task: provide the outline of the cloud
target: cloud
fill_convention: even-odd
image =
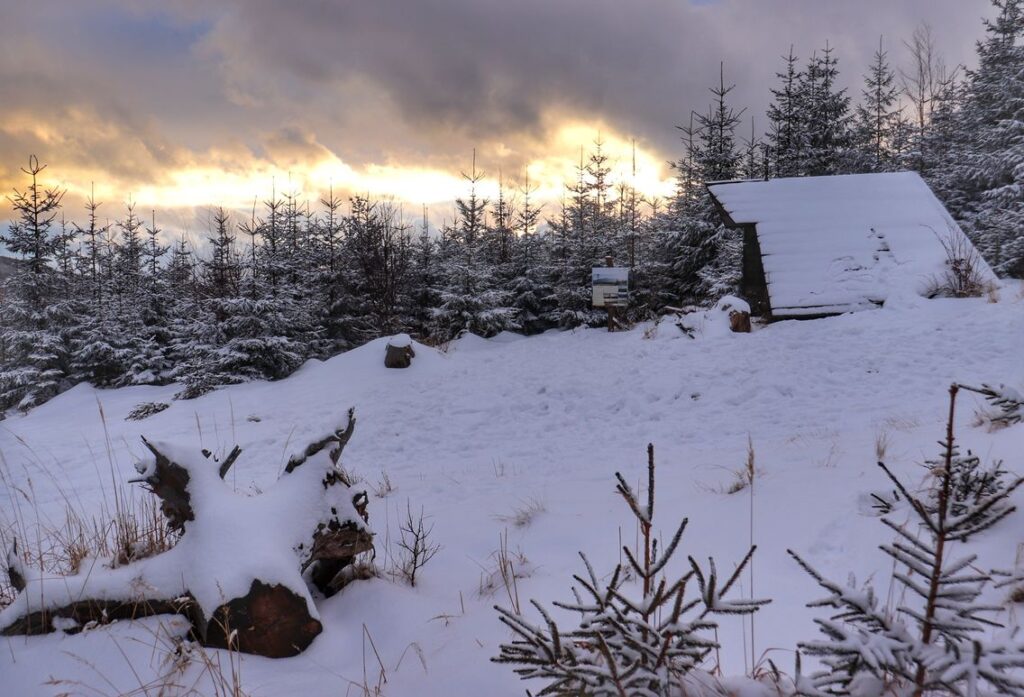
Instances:
[[[716,79],[720,60],[725,62],[728,79],[737,84],[735,100],[758,115],[763,113],[779,57],[793,43],[804,58],[827,41],[836,46],[849,82],[858,83],[881,34],[889,34],[889,49],[898,60],[901,37],[909,36],[919,21],[931,21],[952,62],[969,60],[973,38],[980,32],[979,17],[988,9],[986,0],[862,0],[855,2],[808,0],[724,0],[710,3],[658,0],[624,3],[617,0],[377,0],[365,3],[282,3],[271,0],[224,2],[201,44],[204,55],[216,60],[228,88],[257,105],[292,100],[336,105],[342,113],[356,111],[366,86],[381,91],[406,125],[415,125],[428,138],[453,131],[469,142],[485,143],[517,134],[523,136],[545,127],[545,114],[553,109],[580,117],[593,114],[625,131],[648,137],[667,148],[672,140],[672,126],[685,121],[691,109],[702,110],[708,101],[707,87]]]
[[[899,42],[921,21],[929,21],[949,63],[973,61],[973,42],[982,32],[980,17],[991,12],[988,0],[636,0],[375,0],[371,2],[312,0],[100,0],[87,6],[74,0],[39,0],[6,8],[0,34],[0,183],[7,190],[28,153],[38,154],[65,181],[83,192],[94,180],[118,200],[141,191],[171,207],[185,206],[190,195],[204,206],[213,195],[237,199],[242,188],[292,173],[310,187],[340,181],[358,190],[384,189],[389,178],[410,202],[434,199],[458,188],[474,147],[485,172],[512,178],[530,166],[539,177],[567,171],[598,132],[621,151],[636,137],[651,189],[667,174],[663,161],[679,155],[676,125],[685,123],[691,110],[705,110],[722,61],[734,103],[762,126],[774,75],[791,43],[803,59],[827,40],[836,50],[845,82],[855,93],[881,33],[896,64],[906,56]]]

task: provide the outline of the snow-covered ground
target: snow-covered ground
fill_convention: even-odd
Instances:
[[[383,339],[325,362],[311,362],[286,381],[238,385],[172,407],[138,423],[124,418],[139,402],[170,401],[177,387],[97,390],[82,384],[25,416],[12,416],[0,425],[0,525],[12,528],[59,527],[68,503],[87,513],[99,508],[114,486],[134,475],[131,456],[143,454],[139,435],[225,452],[237,442],[245,451],[228,476],[240,490],[269,487],[283,467],[287,454],[342,422],[348,406],[355,406],[359,421],[343,461],[372,490],[386,473],[395,489],[384,498],[371,495],[370,518],[382,562],[408,504],[429,516],[441,552],[428,564],[416,589],[384,578],[356,583],[318,606],[326,629],[303,655],[287,659],[241,658],[243,689],[252,696],[363,694],[361,685],[377,686],[383,662],[385,696],[521,695],[525,686],[507,667],[488,662],[508,635],[491,606],[510,603],[504,589],[486,590],[502,534],[520,559],[519,598],[568,599],[571,574],[580,571],[577,550],[585,551],[600,573],[618,562],[620,541],[632,545],[637,531],[614,489],[613,471],[639,482],[644,471],[646,443],[656,445],[660,530],[670,533],[681,516],[691,520],[681,551],[699,558],[713,554],[722,568],[732,568],[750,542],[750,490],[725,494],[752,441],[759,473],[753,494],[756,595],[775,600],[756,617],[756,649],[789,670],[796,641],[817,635],[805,602],[820,595],[815,585],[784,552],[792,547],[827,574],[843,581],[850,571],[888,587],[888,564],[876,545],[889,539],[866,499],[887,486],[875,463],[876,440],[887,440],[887,463],[918,482],[923,459],[937,455],[950,381],[1024,383],[1024,301],[1019,290],[1005,288],[1001,300],[935,300],[815,321],[778,323],[746,335],[712,331],[691,340],[669,323],[611,335],[599,329],[457,341],[446,354],[418,345],[411,369],[383,368]],[[0,638],[0,695],[113,694],[137,690],[168,669],[158,617],[67,636]],[[969,394],[961,395],[957,432],[962,446],[1024,472],[1024,424],[991,433],[971,423],[982,401]],[[1013,566],[1023,512],[981,537],[986,563]],[[743,628],[738,620],[723,622],[721,662],[725,674],[745,673]],[[521,528],[509,518],[528,507],[543,509]],[[164,619],[164,630],[181,632],[181,623]],[[197,694],[215,694],[200,676]],[[180,679],[188,686],[198,677],[195,670]]]

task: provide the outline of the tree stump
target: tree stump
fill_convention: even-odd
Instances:
[[[410,366],[412,359],[415,355],[412,345],[411,338],[406,334],[399,334],[390,338],[386,347],[385,366],[387,368],[403,369]]]
[[[295,656],[305,650],[322,630],[322,622],[310,616],[305,600],[282,584],[269,585],[255,578],[245,596],[233,599],[217,608],[210,618],[201,617],[201,611],[192,616],[193,631],[204,646],[222,648],[274,658]]]
[[[730,327],[732,332],[743,333],[751,333],[751,321],[749,312],[735,310],[731,310],[729,314]]]
[[[716,310],[726,314],[728,318],[731,331],[738,333],[751,333],[750,305],[747,302],[740,298],[734,296],[726,295],[719,299],[715,307]]]

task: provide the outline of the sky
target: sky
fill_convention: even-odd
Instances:
[[[895,67],[907,64],[908,54],[902,43],[923,22],[929,23],[946,63],[972,65],[982,17],[992,15],[989,0],[277,0],[0,0],[0,191],[24,186],[23,168],[32,153],[48,165],[43,182],[66,188],[69,216],[80,216],[83,197],[93,191],[111,220],[121,216],[129,199],[143,212],[155,209],[162,228],[203,234],[211,206],[223,205],[246,217],[254,202],[288,190],[314,202],[331,186],[340,195],[394,196],[412,218],[426,204],[435,223],[451,215],[451,200],[464,193],[473,155],[485,176],[484,193],[494,195],[499,180],[512,189],[528,179],[538,198],[553,202],[581,156],[600,137],[617,175],[653,197],[671,191],[669,161],[682,155],[678,128],[696,111],[706,110],[722,64],[734,107],[745,108],[743,132],[763,130],[774,76],[790,46],[802,60],[827,43],[835,49],[844,83],[856,94],[880,37]],[[11,216],[7,205],[0,207],[0,221]]]

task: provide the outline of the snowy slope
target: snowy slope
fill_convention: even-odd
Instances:
[[[972,245],[919,175],[914,172],[790,178],[710,184],[709,188],[736,224],[756,224],[773,316],[782,317],[833,313],[873,308],[896,292],[921,294],[944,273],[947,254],[943,244]],[[983,277],[994,282],[996,277],[981,258],[977,259]]]
[[[518,581],[520,598],[566,599],[571,574],[580,570],[575,550],[584,550],[599,570],[615,565],[619,540],[631,545],[636,532],[614,490],[613,471],[640,480],[646,443],[654,442],[659,468],[659,518],[667,530],[683,515],[691,519],[682,552],[699,557],[711,554],[728,569],[750,543],[750,493],[722,494],[743,462],[749,436],[758,454],[754,515],[756,593],[775,599],[756,619],[757,649],[789,669],[796,641],[815,637],[810,612],[802,607],[818,590],[784,553],[791,546],[833,577],[885,575],[887,566],[875,545],[887,539],[865,499],[885,485],[874,463],[876,436],[888,434],[888,462],[918,481],[920,461],[936,453],[949,382],[1024,382],[1024,304],[1018,290],[1004,289],[1002,301],[941,300],[808,322],[780,322],[749,335],[711,333],[690,340],[669,323],[616,334],[593,330],[485,340],[467,336],[445,354],[419,345],[410,370],[383,369],[383,339],[325,362],[310,362],[285,382],[238,385],[170,408],[139,423],[123,419],[138,402],[169,400],[176,388],[137,387],[105,392],[81,385],[26,415],[0,423],[0,527],[60,526],[67,502],[86,511],[98,509],[113,485],[132,476],[131,454],[141,454],[138,435],[225,451],[237,442],[246,450],[229,475],[238,489],[268,488],[293,449],[334,426],[352,404],[360,421],[343,461],[372,488],[386,472],[396,489],[384,499],[371,496],[370,513],[382,558],[407,504],[430,515],[441,552],[425,569],[421,586],[414,589],[383,579],[357,583],[318,607],[326,630],[302,656],[279,660],[243,657],[242,684],[251,695],[345,695],[378,683],[377,650],[387,672],[383,695],[522,695],[524,687],[507,667],[488,663],[507,634],[490,606],[510,602],[504,591],[481,592],[504,530],[528,577]],[[156,619],[77,635],[0,639],[0,695],[112,694],[138,688],[166,668],[163,652],[153,649]],[[960,407],[960,440],[987,458],[1004,458],[1011,469],[1024,470],[1024,425],[990,434],[970,425],[977,401],[966,395]],[[1019,539],[1020,515],[982,540],[992,565],[1011,566]],[[722,662],[726,674],[744,673],[743,634],[738,620],[724,623]],[[516,527],[505,518],[534,500],[546,506],[528,526]]]

